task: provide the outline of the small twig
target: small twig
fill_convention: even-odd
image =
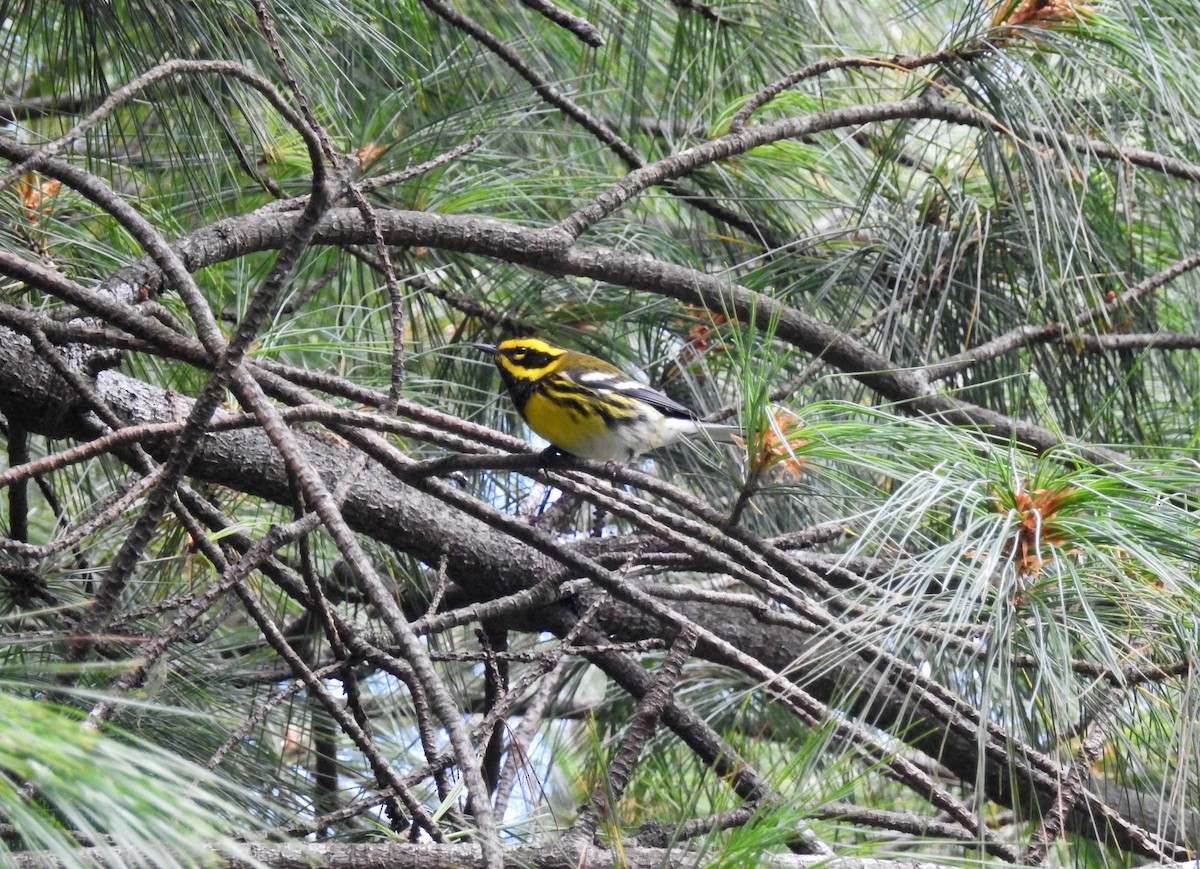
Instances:
[[[343,264],[341,256],[325,272],[315,279],[310,281],[298,292],[289,295],[286,302],[279,307],[279,317],[290,317],[295,315],[317,294],[343,275]],[[235,312],[222,312],[221,319],[230,322],[236,322],[237,317]]]
[[[733,809],[687,820],[681,823],[669,824],[654,822],[645,822],[636,834],[636,845],[647,847],[668,847],[676,843],[686,841],[715,832],[746,826],[759,812],[758,806],[744,805]]]
[[[968,57],[979,52],[979,48],[957,47],[915,56],[897,56],[890,58],[883,58],[860,56],[822,58],[782,77],[753,95],[734,115],[728,126],[728,132],[737,132],[741,130],[750,116],[781,93],[806,79],[839,69],[873,67],[896,70],[911,71],[927,65],[944,63],[948,61]]]
[[[1115,668],[1091,661],[1074,659],[1064,662],[1055,662],[1056,667],[1063,663],[1073,671],[1081,675],[1102,679],[1116,686],[1125,687],[1147,682],[1161,682],[1191,673],[1195,665],[1193,661],[1184,659],[1161,665],[1154,664],[1132,665]],[[1032,655],[1015,655],[1011,660],[1012,667],[1034,669],[1045,667],[1047,662],[1043,659]],[[985,649],[979,648],[974,652],[982,657],[988,653]]]
[[[1192,350],[1200,348],[1200,333],[1184,333],[1168,331],[1145,333],[1081,334],[1060,335],[1056,340],[1057,343],[1085,351],[1094,352],[1105,352],[1115,350]]]
[[[677,8],[698,13],[702,17],[723,26],[738,24],[736,20],[725,15],[711,5],[700,0],[669,0],[670,4]]]
[[[753,463],[751,469],[739,488],[736,500],[729,512],[725,527],[730,527],[738,525],[741,517],[757,490],[764,474],[769,469],[765,463]]]
[[[598,48],[604,46],[604,40],[599,30],[588,21],[546,0],[520,0],[524,5],[533,10],[572,33],[587,45]]]
[[[239,744],[260,724],[268,717],[271,712],[286,700],[307,689],[306,683],[300,679],[295,679],[285,688],[277,692],[260,706],[236,729],[228,737],[214,752],[205,763],[205,769],[214,770],[230,751]],[[313,676],[318,679],[325,679],[335,675],[346,668],[346,662],[336,661],[313,670]]]
[[[1123,696],[1123,688],[1108,691],[1083,739],[1066,779],[1062,782],[1053,804],[1038,828],[1033,834],[1019,860],[1022,865],[1038,866],[1044,861],[1051,843],[1062,834],[1067,816],[1078,802],[1083,789],[1085,777],[1090,776],[1092,768],[1103,752],[1107,737],[1107,731],[1121,707],[1120,701]]]
[[[537,331],[532,322],[526,321],[497,312],[475,300],[441,287],[437,286],[420,274],[410,274],[405,279],[405,283],[421,293],[440,300],[468,317],[476,318],[485,325],[516,334],[532,334]],[[382,273],[382,262],[367,250],[354,244],[347,248],[349,253],[372,268]]]
[[[109,621],[108,628],[113,629],[144,619],[150,618],[186,605],[195,599],[195,595],[189,592],[169,598],[131,610],[125,612]]]
[[[535,608],[555,601],[560,595],[560,586],[566,577],[556,572],[545,577],[535,584],[508,595],[500,596],[464,607],[441,613],[428,615],[413,622],[413,630],[419,634],[435,633],[457,626],[488,619],[498,619]]]
[[[449,584],[447,576],[448,557],[444,552],[439,559],[435,577],[435,582],[426,611],[426,617],[434,616],[440,607]],[[420,629],[416,629],[421,633]]]
[[[420,176],[465,154],[473,152],[483,145],[482,137],[477,136],[446,151],[438,156],[401,170],[356,181],[358,189],[365,193],[374,192],[383,187],[399,184]],[[307,195],[299,195],[285,200],[269,203],[257,210],[261,213],[272,213],[282,211],[296,211],[301,209],[307,201]]]
[[[0,251],[0,271],[41,291],[59,298],[157,347],[165,354],[174,356],[202,367],[211,367],[214,357],[199,340],[175,332],[153,319],[140,316],[140,312],[106,294],[92,291],[56,272],[7,251]],[[26,335],[33,329],[51,328],[46,317],[4,305],[0,307],[3,323]]]
[[[832,542],[849,534],[849,528],[845,522],[837,521],[830,521],[813,526],[803,530],[786,533],[771,539],[774,546],[782,550],[807,549],[826,543]]]
[[[957,824],[919,815],[913,813],[872,808],[835,801],[820,804],[806,811],[808,816],[819,819],[842,822],[920,837],[934,837],[974,845],[978,839]]]
[[[428,173],[432,170],[474,151],[482,146],[483,140],[481,136],[476,136],[466,142],[458,145],[435,157],[404,169],[364,179],[357,184],[364,193],[373,192],[382,187],[396,185]]]
[[[485,652],[435,652],[430,654],[434,660],[470,663],[482,663],[488,666],[499,662],[543,663],[547,661],[556,662],[563,657],[564,649],[559,646],[545,651],[529,651],[493,650]],[[639,654],[662,649],[665,644],[661,638],[649,638],[641,640],[609,643],[598,646],[587,646],[573,645],[566,651],[575,656],[607,651]]]
[[[73,97],[65,95],[49,95],[40,97],[32,97],[11,101],[0,102],[0,123],[8,124],[28,121],[48,116],[77,114],[90,104],[94,103],[97,99],[89,97]]]
[[[87,519],[61,533],[50,543],[39,545],[27,544],[9,539],[0,540],[0,551],[14,551],[28,558],[46,558],[76,544],[101,528],[107,527],[131,505],[142,498],[157,478],[157,472],[152,472],[133,481],[96,506]]]
[[[685,626],[676,636],[658,671],[652,687],[640,699],[632,716],[627,724],[615,754],[607,764],[605,779],[595,787],[587,805],[583,807],[567,836],[590,841],[600,820],[612,820],[616,807],[631,779],[633,770],[651,738],[681,675],[683,666],[694,650],[698,639],[696,628]]]
[[[484,702],[486,711],[490,712],[509,703],[507,696],[509,688],[509,661],[502,656],[508,651],[508,631],[495,621],[483,622],[476,634],[484,654]],[[494,794],[499,782],[504,744],[505,721],[498,720],[488,737],[481,764],[489,795]]]
[[[924,368],[929,382],[945,379],[973,366],[1030,345],[1060,340],[1068,341],[1071,328],[1081,328],[1095,321],[1103,321],[1120,308],[1127,307],[1179,277],[1200,267],[1200,251],[1194,253],[1159,271],[1120,294],[1080,313],[1070,321],[1063,321],[1041,325],[1025,324],[967,351],[944,358]]]

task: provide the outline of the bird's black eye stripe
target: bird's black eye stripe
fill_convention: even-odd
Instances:
[[[524,368],[535,369],[541,368],[550,364],[554,357],[550,354],[525,348],[519,348],[509,351],[505,354],[510,361]]]

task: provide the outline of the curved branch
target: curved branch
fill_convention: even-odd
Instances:
[[[895,56],[888,58],[862,56],[821,58],[779,79],[752,96],[735,114],[729,122],[728,131],[732,133],[740,132],[751,115],[784,91],[809,78],[839,69],[862,68],[877,68],[910,71],[926,66],[969,57],[980,49],[964,46],[955,48],[944,49],[917,56]]]
[[[440,0],[421,0],[422,4],[456,28],[460,29],[491,51],[526,81],[543,100],[563,113],[596,138],[631,169],[637,169],[646,165],[645,159],[606,122],[563,93],[540,74],[513,49],[477,22]],[[691,194],[672,185],[667,185],[667,189],[682,200],[773,248],[780,246],[780,240],[740,215],[733,213],[717,203]]]
[[[720,277],[648,257],[599,246],[580,244],[565,246],[560,232],[530,229],[503,221],[397,210],[378,211],[380,229],[389,244],[434,247],[495,258],[535,268],[549,274],[580,276],[673,298],[712,310],[725,311],[745,322],[752,322],[851,376],[906,412],[934,417],[950,424],[976,428],[982,435],[1014,441],[1042,454],[1062,449],[1065,441],[1055,431],[931,390],[922,371],[904,370],[860,341],[802,311]],[[216,223],[178,242],[177,249],[189,268],[196,269],[281,245],[295,217],[292,213],[256,213]],[[360,244],[370,237],[354,209],[330,209],[314,237],[315,244]],[[130,287],[162,285],[151,264],[143,262],[125,269],[109,281]],[[1122,454],[1104,448],[1076,444],[1073,448],[1087,462],[1103,464],[1124,461]]]
[[[244,65],[228,61],[205,61],[174,59],[162,63],[114,91],[93,111],[56,140],[36,148],[16,166],[0,178],[1,191],[24,173],[40,167],[114,111],[117,107],[133,98],[153,84],[172,75],[219,75],[234,78],[256,90],[287,120],[305,141],[311,156],[321,154],[320,143],[304,120],[286,101],[269,81]],[[320,173],[318,159],[314,164],[314,172]]]
[[[648,188],[692,172],[700,166],[742,154],[762,145],[831,130],[890,120],[920,120],[941,121],[988,131],[995,131],[1076,152],[1145,167],[1185,180],[1200,181],[1200,165],[1143,149],[1119,147],[1111,144],[1042,127],[1004,122],[974,107],[952,103],[944,99],[924,95],[901,100],[845,107],[741,129],[637,169],[560,223],[559,229],[574,239],[599,220],[613,213],[625,203]]]

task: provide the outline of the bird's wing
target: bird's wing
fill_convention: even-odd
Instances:
[[[662,393],[631,378],[614,368],[612,372],[605,370],[590,370],[570,379],[580,386],[598,392],[616,392],[648,404],[667,416],[688,419],[697,419],[697,415],[691,410]]]
[[[635,384],[635,389],[623,389],[622,392],[636,399],[643,401],[652,406],[667,416],[688,419],[698,419],[697,415],[690,409],[655,389],[642,385]]]

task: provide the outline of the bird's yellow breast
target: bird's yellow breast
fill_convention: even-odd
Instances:
[[[536,390],[528,399],[523,409],[523,415],[527,423],[534,432],[560,449],[578,456],[589,457],[594,450],[593,446],[608,439],[610,429],[600,415],[583,409],[578,405],[574,406],[555,403]]]

